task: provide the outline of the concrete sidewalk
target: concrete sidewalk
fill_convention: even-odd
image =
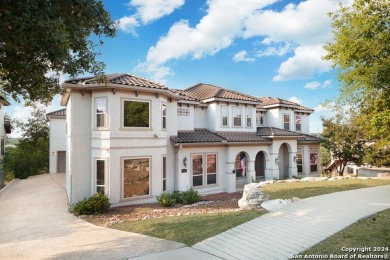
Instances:
[[[304,199],[290,204],[278,211],[272,212],[227,231],[216,236],[203,241],[193,246],[193,248],[206,252],[224,259],[289,259],[291,256],[311,247],[345,228],[359,220],[375,213],[390,208],[390,186],[375,187],[335,193]]]

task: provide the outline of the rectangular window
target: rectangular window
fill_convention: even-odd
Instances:
[[[300,115],[296,115],[295,122],[296,127],[296,131],[301,131],[301,117]]]
[[[166,104],[162,104],[162,129],[165,130],[166,128]]]
[[[177,115],[180,116],[190,116],[190,109],[186,108],[188,109],[184,108],[178,108],[177,111]]]
[[[96,128],[106,128],[107,126],[107,99],[105,98],[96,98],[95,101],[96,124]]]
[[[124,100],[123,105],[123,126],[126,127],[150,127],[150,103],[146,101],[134,101]]]
[[[310,148],[310,172],[317,172],[318,170],[318,152],[317,148]]]
[[[216,184],[216,171],[217,167],[216,154],[207,154],[207,185],[214,184]]]
[[[228,106],[221,106],[221,112],[222,122],[222,126],[223,126],[227,127],[228,125]]]
[[[136,158],[132,159],[123,159],[123,198],[129,198],[133,197],[149,195],[150,193],[150,158]]]
[[[284,130],[290,130],[290,115],[286,114],[284,114],[283,117],[284,126]]]
[[[203,186],[203,155],[193,155],[192,158],[192,169],[193,181],[193,185],[194,187],[199,186]]]
[[[105,160],[97,159],[96,162],[96,192],[103,194],[105,194]]]
[[[246,108],[246,125],[247,127],[251,127],[252,125],[252,109],[250,108]]]
[[[256,116],[256,122],[257,126],[264,126],[264,114],[257,113]]]
[[[242,109],[239,107],[233,107],[233,126],[240,127],[242,126]]]
[[[163,191],[166,191],[166,158],[165,156],[161,159],[163,159],[162,171],[163,179]]]
[[[298,175],[302,175],[303,173],[303,148],[299,147],[298,146],[296,158],[297,169]]]

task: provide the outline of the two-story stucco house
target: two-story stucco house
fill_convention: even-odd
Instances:
[[[296,176],[310,176],[319,174],[318,160],[320,139],[309,135],[309,116],[313,110],[285,100],[267,97],[259,98],[216,86],[205,84],[198,84],[184,90],[174,90],[160,84],[130,74],[110,74],[105,83],[100,83],[96,77],[77,78],[65,81],[63,85],[66,90],[60,103],[67,108],[61,115],[66,115],[66,188],[70,203],[74,203],[97,192],[103,192],[110,198],[110,202],[115,206],[156,201],[155,197],[165,191],[186,190],[192,187],[201,193],[234,192],[239,186],[260,179],[284,179]],[[58,167],[58,154],[53,153],[57,148],[53,149],[50,156],[57,158],[52,167]]]

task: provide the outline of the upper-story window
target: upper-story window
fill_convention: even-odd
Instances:
[[[166,104],[162,104],[162,129],[165,130],[166,128]]]
[[[177,115],[180,116],[190,116],[190,109],[186,108],[178,108],[177,111]]]
[[[227,127],[228,125],[228,107],[226,106],[221,106],[221,108],[222,126]]]
[[[242,108],[240,107],[233,107],[233,126],[237,127],[241,127],[242,125]]]
[[[290,115],[286,114],[283,115],[284,130],[290,130]]]
[[[246,125],[247,127],[251,127],[252,125],[252,109],[250,108],[246,108]]]
[[[296,131],[301,131],[301,119],[302,119],[300,115],[296,115],[295,120],[295,127]]]
[[[107,126],[107,98],[96,98],[95,101],[95,111],[96,115],[95,120],[96,118],[95,127],[98,128],[106,128]]]
[[[150,127],[150,102],[146,101],[140,101],[124,100],[123,103],[123,127]]]
[[[257,126],[264,126],[264,114],[257,113],[256,116],[256,122]]]

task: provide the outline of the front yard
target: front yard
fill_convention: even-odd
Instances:
[[[110,209],[108,213],[96,216],[83,216],[84,219],[96,225],[105,226],[125,231],[138,233],[184,243],[188,245],[192,245],[236,226],[265,214],[266,210],[256,211],[242,211],[238,206],[238,200],[241,198],[242,192],[238,192],[230,194],[224,193],[220,194],[210,195],[203,197],[205,201],[199,204],[186,206],[178,204],[170,208],[165,208],[158,204],[135,205],[131,206],[114,208]],[[263,187],[263,191],[270,195],[271,199],[289,199],[296,197],[301,199],[314,196],[336,192],[362,188],[386,185],[390,185],[390,179],[369,179],[365,180],[357,179],[342,179],[344,180],[301,182],[288,183],[286,182],[270,184]],[[356,245],[364,245],[360,243]]]

